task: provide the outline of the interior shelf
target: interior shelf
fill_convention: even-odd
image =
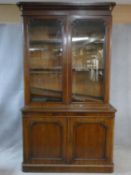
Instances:
[[[42,96],[47,97],[60,98],[62,93],[62,91],[50,90],[39,88],[32,87],[31,89],[31,93],[34,95],[35,95],[39,96],[44,97]]]
[[[48,44],[61,44],[63,42],[62,39],[46,39],[44,40],[31,40],[30,43],[31,45],[35,45]]]
[[[72,37],[72,42],[76,44],[84,43],[89,44],[104,44],[104,39],[100,39],[88,40],[89,39],[85,40],[73,40],[73,39]],[[78,37],[78,39],[79,39],[79,38]]]
[[[92,70],[90,69],[79,69],[73,68],[72,70],[75,72],[88,72]],[[99,69],[93,68],[93,70],[104,71],[104,69],[102,68],[97,68]]]
[[[50,97],[55,98],[60,98],[62,94],[62,91],[45,89],[32,87],[31,90],[32,95],[33,95],[41,97],[45,97],[52,98]],[[72,96],[74,102],[77,101],[77,102],[81,101],[85,102],[83,101],[93,101],[100,102],[101,100],[101,98],[100,97],[96,97],[90,96],[86,94],[78,94],[76,93],[72,95]]]
[[[38,74],[45,73],[56,72],[61,73],[62,72],[62,68],[42,68],[38,69],[40,68],[36,68],[34,69],[30,69],[30,73],[33,74]]]

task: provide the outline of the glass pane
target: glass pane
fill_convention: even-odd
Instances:
[[[62,64],[63,50],[63,41],[62,37],[63,33],[63,29],[62,22],[58,20],[54,19],[34,19],[30,21],[29,28],[29,48],[30,58],[29,62],[30,68],[30,76],[31,100],[33,101],[54,102],[59,102],[63,101],[62,80],[63,75],[62,74],[62,68],[63,62]]]
[[[78,101],[82,102],[87,101],[98,101],[103,99],[104,93],[103,95],[104,83],[104,59],[105,43],[104,45],[105,39],[105,26],[103,21],[99,20],[83,20],[77,19],[79,20],[75,20],[72,24],[72,101]]]

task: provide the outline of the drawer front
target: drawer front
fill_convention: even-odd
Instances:
[[[112,161],[112,155],[113,135],[113,118],[103,117],[79,117],[75,118],[71,118],[70,127],[70,146],[72,151],[71,152],[71,162],[74,163],[79,164],[98,163],[106,163],[104,162],[111,163]]]
[[[46,164],[53,163],[64,163],[65,161],[66,153],[66,144],[67,122],[65,118],[61,117],[49,117],[31,116],[29,117],[24,117],[23,120],[23,126],[24,146],[24,163],[28,162],[29,163],[42,163]]]

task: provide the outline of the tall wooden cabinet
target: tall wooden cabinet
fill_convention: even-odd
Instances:
[[[22,11],[24,26],[24,70],[25,92],[25,105],[22,110],[23,118],[23,171],[64,172],[113,172],[113,138],[115,109],[109,103],[110,57],[110,42],[112,23],[111,12],[116,3],[104,3],[84,4],[62,3],[20,2],[18,5]]]

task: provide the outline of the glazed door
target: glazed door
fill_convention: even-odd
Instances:
[[[64,18],[60,17],[51,16],[47,16],[45,17],[39,17],[29,18],[26,26],[28,31],[27,32],[27,53],[25,63],[26,61],[25,67],[26,65],[25,71],[28,71],[29,76],[25,75],[26,81],[26,85],[29,84],[31,85],[29,87],[25,86],[28,90],[29,94],[28,101],[35,103],[42,102],[49,103],[53,102],[57,103],[61,103],[65,101],[66,88],[64,91],[64,87],[66,82],[66,78],[64,73],[66,68],[65,51],[65,39],[66,41],[65,32],[65,22]]]
[[[106,22],[102,19],[91,19],[85,18],[79,17],[81,18],[74,18],[71,23],[71,56],[71,75],[72,73],[71,82],[71,101],[74,102],[90,102],[94,101],[95,102],[103,101],[104,100],[105,90],[105,71],[106,43]]]

